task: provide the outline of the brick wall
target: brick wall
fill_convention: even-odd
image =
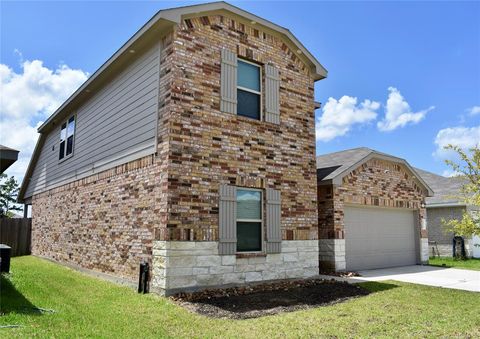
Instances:
[[[172,64],[170,73],[172,77],[169,118],[169,140],[168,201],[170,208],[167,233],[162,240],[195,240],[210,241],[218,239],[218,188],[221,183],[229,183],[241,186],[260,188],[271,187],[282,191],[282,239],[294,240],[318,239],[317,223],[313,79],[307,68],[288,48],[282,40],[247,24],[235,21],[225,16],[216,15],[207,17],[189,19],[174,31],[172,41],[168,46]],[[280,92],[281,110],[280,114],[281,124],[277,125],[230,114],[220,112],[220,59],[222,46],[236,52],[241,57],[260,63],[271,63],[279,68],[281,79]]]
[[[151,261],[152,249],[154,236],[161,229],[164,212],[156,201],[161,201],[164,194],[158,184],[161,180],[162,164],[152,155],[86,178],[34,196],[32,203],[32,254],[49,258],[64,263],[73,264],[88,269],[126,278],[132,282],[138,277],[138,266],[141,260]]]

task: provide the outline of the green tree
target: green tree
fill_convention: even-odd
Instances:
[[[13,176],[9,178],[4,172],[0,176],[0,217],[12,217],[15,211],[22,211],[22,208],[16,204],[19,187],[18,183]]]
[[[452,170],[465,180],[461,190],[459,198],[471,207],[464,212],[461,220],[451,219],[453,220],[443,220],[447,230],[459,236],[470,238],[474,235],[480,235],[480,150],[479,145],[470,149],[467,153],[460,147],[452,145],[448,145],[444,149],[452,150],[457,153],[460,158],[458,163],[451,160],[446,160],[446,164],[450,166]]]

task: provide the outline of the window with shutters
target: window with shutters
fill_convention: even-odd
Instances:
[[[261,113],[261,95],[262,91],[261,78],[261,68],[259,65],[243,60],[238,60],[237,77],[237,115],[243,116],[258,120],[262,120]]]
[[[60,135],[59,148],[59,160],[63,160],[73,155],[74,142],[75,130],[75,114],[66,121],[61,125]]]
[[[262,191],[257,189],[237,188],[236,193],[237,215],[236,225],[237,227],[237,252],[255,252],[262,251],[262,200]]]

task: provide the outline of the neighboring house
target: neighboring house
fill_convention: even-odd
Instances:
[[[465,204],[461,199],[461,191],[464,181],[459,177],[445,177],[426,171],[417,168],[416,170],[435,192],[435,195],[426,199],[427,211],[427,220],[429,236],[429,241],[435,241],[436,246],[431,242],[430,254],[433,255],[437,248],[441,256],[453,256],[453,233],[446,230],[442,220],[456,219],[460,220],[467,209],[469,210],[473,208]],[[480,245],[480,240],[478,236],[471,239],[465,239],[466,252],[468,256],[480,257],[480,247],[474,246],[476,244]]]
[[[11,165],[17,161],[18,157],[19,151],[5,146],[4,145],[0,145],[0,174],[3,174]]]
[[[428,243],[425,219],[425,198],[433,194],[432,190],[405,160],[366,148],[357,148],[324,155],[317,157],[319,228],[320,266],[321,270],[346,270],[351,271],[409,265],[428,262]]]
[[[304,278],[318,274],[318,227],[315,153],[314,82],[326,77],[327,71],[288,30],[224,2],[161,10],[97,71],[39,128],[40,136],[20,191],[20,200],[32,205],[32,254],[120,278],[132,283],[137,281],[139,264],[145,260],[152,265],[151,290],[169,294],[180,290],[288,278]]]

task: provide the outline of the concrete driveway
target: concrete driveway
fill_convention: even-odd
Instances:
[[[349,282],[372,281],[393,280],[424,285],[478,292],[480,292],[480,271],[451,268],[445,268],[430,266],[413,265],[415,266],[409,266],[381,269],[359,271],[361,277],[349,278]]]

